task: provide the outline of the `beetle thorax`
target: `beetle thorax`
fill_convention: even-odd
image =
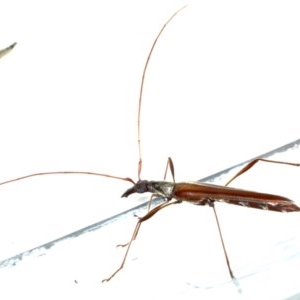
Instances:
[[[159,181],[150,181],[149,180],[148,185],[149,192],[153,193],[153,194],[161,196],[166,198],[171,199],[173,198],[173,192],[175,184],[173,182]]]

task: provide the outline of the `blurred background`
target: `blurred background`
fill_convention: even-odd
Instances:
[[[138,100],[142,71],[150,48],[160,28],[176,10],[185,5],[187,1],[54,1],[48,2],[34,1],[2,0],[0,12],[0,50],[17,41],[16,49],[0,60],[0,126],[1,132],[0,181],[37,172],[68,170],[90,171],[137,179],[137,120]],[[143,167],[141,176],[145,179],[162,179],[168,155],[174,160],[177,181],[199,179],[266,152],[299,138],[298,110],[300,69],[299,14],[300,8],[297,1],[260,1],[245,3],[237,1],[192,1],[168,26],[158,42],[151,60],[145,82],[141,121]],[[119,199],[129,183],[104,178],[74,175],[37,177],[0,187],[2,214],[0,222],[1,260],[5,259],[128,209],[147,198]],[[283,193],[294,198],[291,188],[298,185],[297,170],[288,178],[277,168],[262,175],[261,171],[247,175],[241,186],[273,193],[280,187]],[[119,237],[109,233],[106,238],[99,238],[109,251],[124,238],[118,226]],[[209,234],[210,228],[204,220],[198,226],[199,233],[190,233],[200,238],[203,229]],[[191,218],[194,207],[178,221],[179,225]],[[283,160],[300,161],[298,154],[282,156]],[[132,225],[120,227],[126,229],[125,242],[130,236]],[[245,226],[251,226],[258,212],[250,212],[252,218]],[[98,286],[95,282],[94,296],[99,296]],[[232,239],[236,241],[241,236],[237,233]],[[110,262],[110,255],[102,255]],[[107,272],[115,268],[109,264]],[[274,223],[282,222],[275,216]]]

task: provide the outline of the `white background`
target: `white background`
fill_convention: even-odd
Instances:
[[[18,43],[14,51],[0,61],[0,126],[1,132],[0,173],[1,181],[36,172],[63,170],[93,171],[136,179],[138,155],[137,150],[137,103],[142,70],[151,45],[161,27],[174,12],[183,5],[185,1],[101,1],[1,1],[0,18],[0,49],[14,42]],[[157,44],[147,75],[142,108],[142,147],[143,163],[142,178],[161,180],[168,155],[174,159],[177,180],[196,180],[299,138],[299,84],[300,76],[299,7],[297,1],[253,1],[245,3],[238,1],[194,1],[172,21]],[[128,186],[126,182],[86,176],[48,176],[28,180],[0,187],[1,218],[0,222],[1,260],[93,223],[130,207],[136,203],[119,197]],[[300,182],[294,178],[284,178],[279,170],[277,176],[260,178],[262,191],[269,184],[269,193],[288,182],[294,187]],[[190,233],[201,240],[202,233],[210,231],[210,225],[201,220],[196,232]],[[100,241],[111,251],[110,245],[121,241],[111,234]],[[141,268],[138,275],[151,286],[152,273]],[[251,211],[247,226],[252,225],[255,232],[260,230],[252,224],[260,213]],[[177,220],[180,224],[192,219],[193,206],[191,212]],[[131,225],[122,227],[127,232],[120,238],[127,240],[132,229]],[[153,241],[152,247],[164,252],[168,250]],[[109,253],[102,252],[107,262],[114,260]],[[96,284],[93,297],[101,295]],[[137,288],[130,296],[135,297],[141,293]],[[250,175],[246,179],[251,183],[257,175]],[[241,233],[231,239],[239,241]],[[240,207],[231,219],[240,213]],[[179,243],[185,234],[178,236]],[[176,249],[177,245],[171,244],[171,249]],[[256,182],[250,188],[257,189]],[[159,251],[152,258],[157,259]],[[115,267],[110,265],[107,272]]]

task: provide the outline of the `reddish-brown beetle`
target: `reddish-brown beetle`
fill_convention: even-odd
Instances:
[[[169,158],[167,167],[169,167],[173,176],[174,182],[158,181],[147,181],[140,178],[142,167],[140,129],[140,115],[142,100],[143,85],[148,64],[157,41],[165,28],[169,23],[181,9],[174,14],[162,28],[152,46],[145,65],[142,80],[140,92],[138,118],[138,143],[139,147],[138,182],[136,183],[131,179],[99,173],[66,171],[48,172],[32,174],[3,182],[0,185],[35,176],[54,174],[81,174],[103,176],[128,181],[135,184],[123,194],[123,198],[135,193],[141,193],[150,192],[155,197],[163,197],[166,201],[150,210],[151,199],[149,205],[149,210],[147,214],[139,219],[136,226],[130,242],[123,246],[127,246],[127,250],[120,266],[113,274],[103,281],[108,281],[118,273],[123,267],[132,242],[136,239],[141,224],[153,216],[159,211],[171,205],[185,201],[197,205],[208,205],[213,208],[217,223],[229,272],[232,279],[235,279],[231,268],[221,232],[219,223],[214,205],[215,201],[260,209],[269,210],[280,212],[289,212],[300,211],[300,208],[296,205],[290,199],[280,196],[226,187],[230,182],[247,171],[259,161],[289,165],[294,166],[300,166],[300,164],[260,159],[254,160],[248,164],[229,181],[225,186],[221,186],[198,182],[188,182],[176,183],[174,177],[174,169],[172,160]],[[12,49],[15,44],[11,46],[1,51],[0,52],[0,57]]]

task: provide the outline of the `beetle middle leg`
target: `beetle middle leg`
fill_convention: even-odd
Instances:
[[[253,160],[248,163],[235,175],[224,185],[227,186],[234,180],[238,177],[245,173],[253,167],[256,163],[260,161],[262,162],[273,163],[282,164],[287,165],[300,167],[300,163],[293,163],[280,161],[264,159],[262,158],[258,158]]]

